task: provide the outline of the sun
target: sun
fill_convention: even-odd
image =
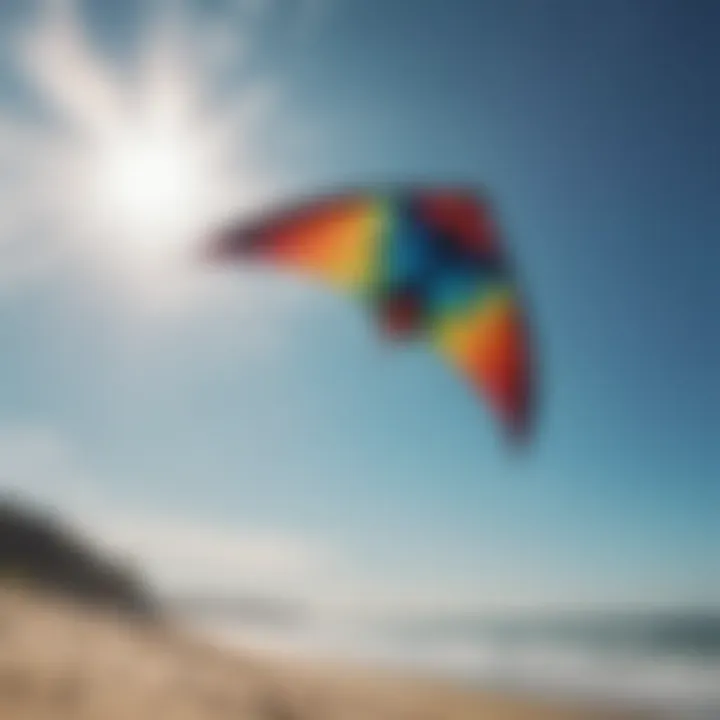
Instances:
[[[218,143],[210,128],[202,125],[192,127],[187,118],[178,113],[158,117],[151,102],[145,113],[127,113],[114,118],[83,151],[81,194],[85,200],[78,212],[86,229],[87,246],[102,275],[108,279],[107,289],[115,288],[126,300],[144,312],[179,308],[192,299],[202,277],[197,259],[199,247],[211,228],[236,202],[242,191],[239,175],[229,176],[218,157]]]
[[[120,224],[145,236],[149,245],[153,243],[151,236],[165,236],[183,225],[182,217],[192,214],[193,207],[197,202],[198,170],[188,149],[165,138],[139,132],[133,136],[120,139],[104,153],[99,164],[97,192],[100,205],[107,207],[108,214],[117,219]]]
[[[208,47],[217,45],[217,27],[194,23],[179,5],[167,5],[146,28],[130,70],[119,71],[93,42],[76,2],[69,0],[42,15],[28,32],[21,55],[23,70],[58,122],[26,143],[21,126],[14,128],[18,139],[17,156],[29,179],[18,194],[26,199],[16,212],[25,212],[24,223],[44,222],[44,231],[36,232],[93,281],[101,293],[111,293],[141,309],[186,299],[201,282],[197,251],[211,228],[232,215],[241,214],[265,198],[273,183],[261,153],[269,108],[261,101],[269,83],[261,76],[229,86],[220,68],[208,63]]]
[[[212,193],[218,181],[204,155],[202,144],[198,138],[169,130],[140,124],[136,126],[124,127],[97,149],[91,163],[92,203],[99,229],[104,232],[108,242],[120,243],[119,253],[133,256],[139,262],[167,259],[171,255],[183,252],[211,220],[214,208]]]

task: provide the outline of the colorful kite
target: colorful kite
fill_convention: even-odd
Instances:
[[[488,402],[514,438],[527,434],[531,417],[531,373],[528,338],[519,295],[489,206],[472,193],[458,190],[413,189],[396,191],[368,191],[337,194],[272,212],[259,220],[225,228],[213,239],[209,254],[216,262],[254,259],[306,273],[354,295],[369,305],[390,337],[424,337],[453,365]]]

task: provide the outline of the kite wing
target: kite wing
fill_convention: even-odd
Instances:
[[[461,311],[442,314],[437,318],[431,331],[431,341],[438,351],[470,384],[478,393],[485,397],[512,436],[517,439],[526,435],[531,421],[531,372],[528,336],[515,293],[510,287],[500,285],[489,289],[474,303],[470,303]]]
[[[389,206],[387,199],[367,194],[349,194],[300,205],[280,212],[274,212],[256,222],[234,226],[222,231],[211,251],[218,259],[233,259],[258,260],[305,273],[342,290],[363,294],[371,288],[377,276],[377,264],[381,251],[381,245],[388,234]]]
[[[440,354],[486,399],[505,427],[517,436],[528,428],[530,412],[530,357],[527,334],[519,296],[498,239],[498,233],[487,205],[468,192],[423,190],[392,193],[356,192],[312,201],[221,232],[210,252],[216,259],[255,259],[308,274],[369,302],[384,329],[396,337],[418,336],[427,338]]]

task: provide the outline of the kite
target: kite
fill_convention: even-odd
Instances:
[[[455,189],[412,188],[395,190],[361,190],[329,195],[275,209],[259,218],[226,226],[213,235],[206,253],[213,262],[258,261],[308,275],[354,296],[370,307],[385,332],[392,338],[421,338],[431,344],[489,405],[509,435],[517,439],[528,435],[532,413],[531,362],[527,324],[518,289],[489,204],[474,192]]]

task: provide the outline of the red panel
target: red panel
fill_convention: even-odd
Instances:
[[[487,208],[472,196],[454,192],[456,193],[436,193],[423,195],[420,202],[420,211],[424,220],[432,226],[446,233],[467,250],[485,253],[491,253],[495,247],[495,228]]]

